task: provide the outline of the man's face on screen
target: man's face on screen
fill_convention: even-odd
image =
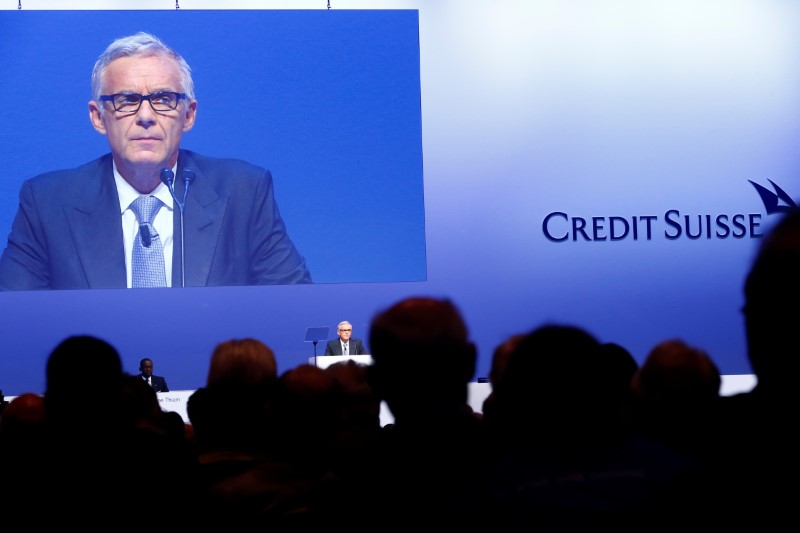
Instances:
[[[190,130],[195,122],[196,102],[180,99],[175,110],[155,111],[150,101],[144,99],[136,112],[117,112],[111,102],[90,102],[90,117],[95,128],[101,133],[107,135],[111,150],[120,173],[130,181],[134,176],[143,172],[153,172],[157,175],[163,167],[172,167],[177,160],[182,133]],[[160,56],[131,56],[117,59],[109,64],[103,75],[103,95],[132,93],[146,95],[163,91],[182,93],[179,69],[171,59]]]

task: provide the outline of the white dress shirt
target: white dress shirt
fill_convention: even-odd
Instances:
[[[114,176],[119,198],[122,223],[126,268],[127,284],[128,289],[132,287],[132,249],[139,227],[136,217],[130,207],[133,201],[141,195],[120,175],[114,163]],[[160,183],[156,189],[150,194],[158,198],[164,204],[155,217],[153,225],[160,238],[164,254],[164,261],[167,286],[171,288],[172,280],[172,255],[174,238],[173,231],[173,199],[165,183]],[[172,170],[176,173],[177,165]]]

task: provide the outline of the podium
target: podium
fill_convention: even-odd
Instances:
[[[335,363],[352,360],[359,364],[362,364],[368,366],[373,363],[371,355],[330,355],[328,356],[315,356],[309,358],[309,364],[316,366],[320,368],[325,368]]]

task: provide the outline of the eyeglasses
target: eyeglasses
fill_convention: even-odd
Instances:
[[[345,332],[349,332],[353,330],[351,329],[341,329],[338,331]]]
[[[168,112],[176,109],[180,100],[187,98],[186,93],[181,93],[166,91],[161,91],[144,95],[136,93],[120,93],[109,95],[101,95],[100,100],[104,102],[110,101],[117,112],[133,114],[139,111],[143,100],[148,100],[153,110],[157,112]]]

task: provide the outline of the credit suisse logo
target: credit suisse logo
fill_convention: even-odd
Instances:
[[[660,215],[599,216],[586,217],[571,215],[565,212],[555,211],[546,215],[542,223],[543,235],[552,242],[646,240],[661,238],[669,240],[688,239],[692,240],[705,239],[724,239],[761,238],[763,234],[760,226],[764,213],[726,213],[704,214],[682,214],[678,209],[671,209]],[[781,213],[797,208],[797,204],[784,190],[771,180],[767,180],[771,186],[772,190],[749,179],[763,203],[766,215]]]

